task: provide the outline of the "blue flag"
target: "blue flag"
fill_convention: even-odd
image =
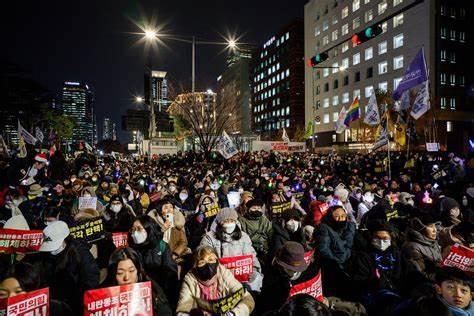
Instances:
[[[393,100],[399,100],[402,95],[404,91],[408,90],[428,80],[423,48],[421,48],[406,70],[404,75],[402,79],[398,85],[393,93]]]

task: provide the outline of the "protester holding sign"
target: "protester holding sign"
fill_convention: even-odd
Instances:
[[[201,246],[208,246],[214,249],[219,258],[227,258],[246,255],[252,255],[253,265],[253,272],[249,278],[249,287],[254,291],[259,292],[262,284],[263,276],[260,263],[257,258],[256,253],[252,245],[252,243],[248,235],[242,231],[237,221],[238,219],[238,214],[233,208],[222,208],[216,216],[216,229],[208,232],[203,238],[201,242]]]
[[[172,311],[165,293],[158,283],[148,277],[142,264],[142,260],[139,253],[130,248],[122,248],[113,252],[110,258],[108,268],[107,279],[104,284],[106,286],[125,285],[129,285],[141,282],[151,281],[152,287],[152,298],[153,302],[152,304],[155,315],[161,316],[172,315]]]
[[[254,308],[255,303],[250,293],[246,292],[241,283],[237,281],[231,272],[221,264],[219,264],[218,257],[214,249],[210,247],[199,247],[194,254],[192,270],[186,274],[180,293],[177,309],[176,310],[177,316],[183,316],[192,314],[194,312],[206,312],[212,314],[243,316],[250,315]],[[231,300],[227,300],[230,296]]]

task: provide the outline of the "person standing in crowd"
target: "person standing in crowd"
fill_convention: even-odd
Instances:
[[[198,247],[193,256],[193,269],[186,274],[182,285],[176,310],[177,316],[181,316],[192,315],[197,312],[206,312],[210,314],[216,313],[212,309],[209,303],[228,297],[241,291],[242,295],[237,295],[236,299],[232,301],[232,306],[229,311],[229,315],[242,316],[250,315],[253,311],[255,304],[254,300],[251,294],[246,291],[242,291],[243,287],[241,283],[235,279],[232,272],[219,263],[218,256],[213,247]]]
[[[171,307],[163,290],[158,284],[158,283],[148,277],[143,267],[142,260],[139,254],[131,248],[124,248],[122,249],[118,249],[111,254],[108,267],[107,279],[103,285],[107,287],[119,285],[127,285],[142,282],[150,281],[152,285],[153,314],[161,316],[173,315]]]
[[[105,229],[109,232],[125,232],[129,230],[132,226],[135,216],[133,210],[125,205],[121,197],[118,194],[111,197],[107,206],[103,214],[104,222]]]

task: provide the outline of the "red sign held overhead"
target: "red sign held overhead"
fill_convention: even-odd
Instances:
[[[5,229],[0,229],[0,252],[13,253],[22,253],[38,251],[42,244],[44,236],[42,230],[27,230]]]
[[[148,282],[137,283],[128,285],[118,286],[86,291],[84,295],[84,316],[99,315],[123,315],[146,316],[153,316],[153,308],[151,282],[147,281]]]
[[[29,292],[4,299],[0,300],[0,315],[9,316],[49,316],[49,288],[45,288],[38,290]]]
[[[231,270],[235,278],[240,282],[248,282],[250,276],[253,272],[253,255],[244,255],[242,256],[238,256],[221,258],[219,259],[220,263],[230,270]]]
[[[474,252],[473,250],[458,244],[454,244],[451,248],[450,252],[443,261],[442,263],[444,266],[448,266],[455,267],[467,273],[472,276],[474,276]]]
[[[114,232],[116,233],[112,233],[112,236],[113,242],[117,249],[118,248],[124,248],[128,246],[128,233],[126,232]]]

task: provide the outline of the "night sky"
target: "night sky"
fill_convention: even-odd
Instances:
[[[305,0],[269,1],[225,1],[182,1],[178,0],[164,1],[84,0],[62,0],[26,1],[16,0],[3,3],[0,12],[2,31],[2,48],[0,55],[20,65],[30,72],[33,78],[58,95],[65,80],[87,81],[95,90],[97,118],[99,127],[104,116],[111,116],[117,123],[120,132],[120,117],[133,103],[134,96],[143,94],[143,74],[147,58],[144,44],[139,42],[140,36],[132,33],[141,31],[134,22],[146,21],[154,17],[158,24],[165,24],[164,29],[166,33],[185,36],[195,36],[208,40],[223,41],[222,35],[235,33],[242,36],[240,41],[261,45],[280,28],[294,19],[303,17]],[[163,45],[152,51],[153,68],[167,71],[175,86],[191,84],[191,48],[189,44],[168,41]],[[196,48],[196,90],[215,88],[216,78],[225,68],[226,52],[221,52],[222,47],[201,45]],[[125,134],[121,133],[122,142]]]

